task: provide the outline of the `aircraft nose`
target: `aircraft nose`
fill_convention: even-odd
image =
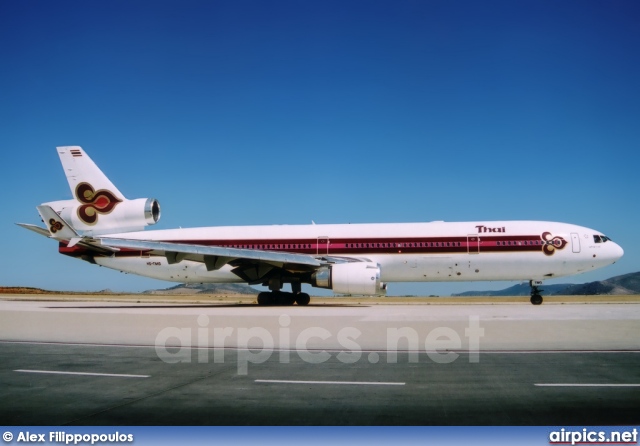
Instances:
[[[609,262],[614,263],[620,259],[624,255],[624,251],[621,246],[616,243],[609,241],[607,246],[606,257]]]
[[[615,245],[613,251],[614,251],[613,256],[615,260],[613,261],[616,261],[620,259],[624,254],[624,251],[622,247],[616,243],[613,244]]]

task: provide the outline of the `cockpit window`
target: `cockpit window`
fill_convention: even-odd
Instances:
[[[594,242],[597,243],[604,243],[612,240],[608,237],[603,235],[594,235]]]

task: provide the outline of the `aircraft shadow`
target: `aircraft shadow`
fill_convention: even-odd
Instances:
[[[132,309],[155,309],[178,308],[239,308],[244,307],[251,308],[264,307],[257,304],[246,304],[240,303],[238,304],[183,304],[173,305],[169,304],[165,305],[147,305],[143,304],[131,305],[109,306],[82,306],[44,307],[50,309]],[[366,305],[338,304],[309,304],[304,307],[336,307],[340,308],[351,307],[370,307]],[[269,305],[264,308],[273,307],[280,307],[284,308],[299,307],[295,305]]]

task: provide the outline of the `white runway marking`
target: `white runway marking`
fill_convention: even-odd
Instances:
[[[137,378],[147,378],[151,375],[143,375],[121,374],[110,374],[100,373],[78,372],[50,371],[38,370],[28,370],[21,369],[17,370],[14,370],[15,372],[30,373],[51,374],[68,375],[95,376],[112,377]]]
[[[640,387],[640,384],[607,384],[587,383],[583,384],[571,383],[542,383],[538,384],[534,384],[535,386],[542,387]]]
[[[406,384],[403,382],[360,382],[338,381],[310,381],[288,380],[262,380],[258,379],[254,382],[261,383],[270,383],[293,384],[318,384],[341,385],[376,385],[399,386],[403,386]]]

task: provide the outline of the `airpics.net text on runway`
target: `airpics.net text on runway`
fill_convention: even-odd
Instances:
[[[279,363],[284,364],[291,362],[293,353],[306,363],[319,364],[329,361],[334,355],[339,362],[351,364],[363,360],[373,364],[378,363],[384,354],[387,363],[397,363],[400,352],[410,362],[420,362],[420,353],[425,353],[430,361],[441,364],[451,363],[459,358],[461,351],[468,355],[469,363],[479,363],[480,339],[485,335],[478,316],[470,316],[462,334],[450,327],[440,326],[433,328],[422,338],[414,327],[386,327],[386,348],[382,350],[365,350],[360,343],[365,340],[362,331],[354,327],[343,327],[334,334],[329,329],[317,326],[305,328],[294,335],[291,329],[291,317],[286,314],[279,315],[277,334],[264,327],[237,327],[211,326],[208,315],[202,314],[197,317],[198,327],[164,327],[157,335],[155,341],[156,354],[164,363],[210,363],[225,363],[225,355],[237,354],[238,375],[246,375],[250,364],[261,364],[271,359],[273,354],[277,351]],[[322,347],[325,341],[337,341],[338,347],[334,349]],[[469,348],[463,350],[463,338]]]

